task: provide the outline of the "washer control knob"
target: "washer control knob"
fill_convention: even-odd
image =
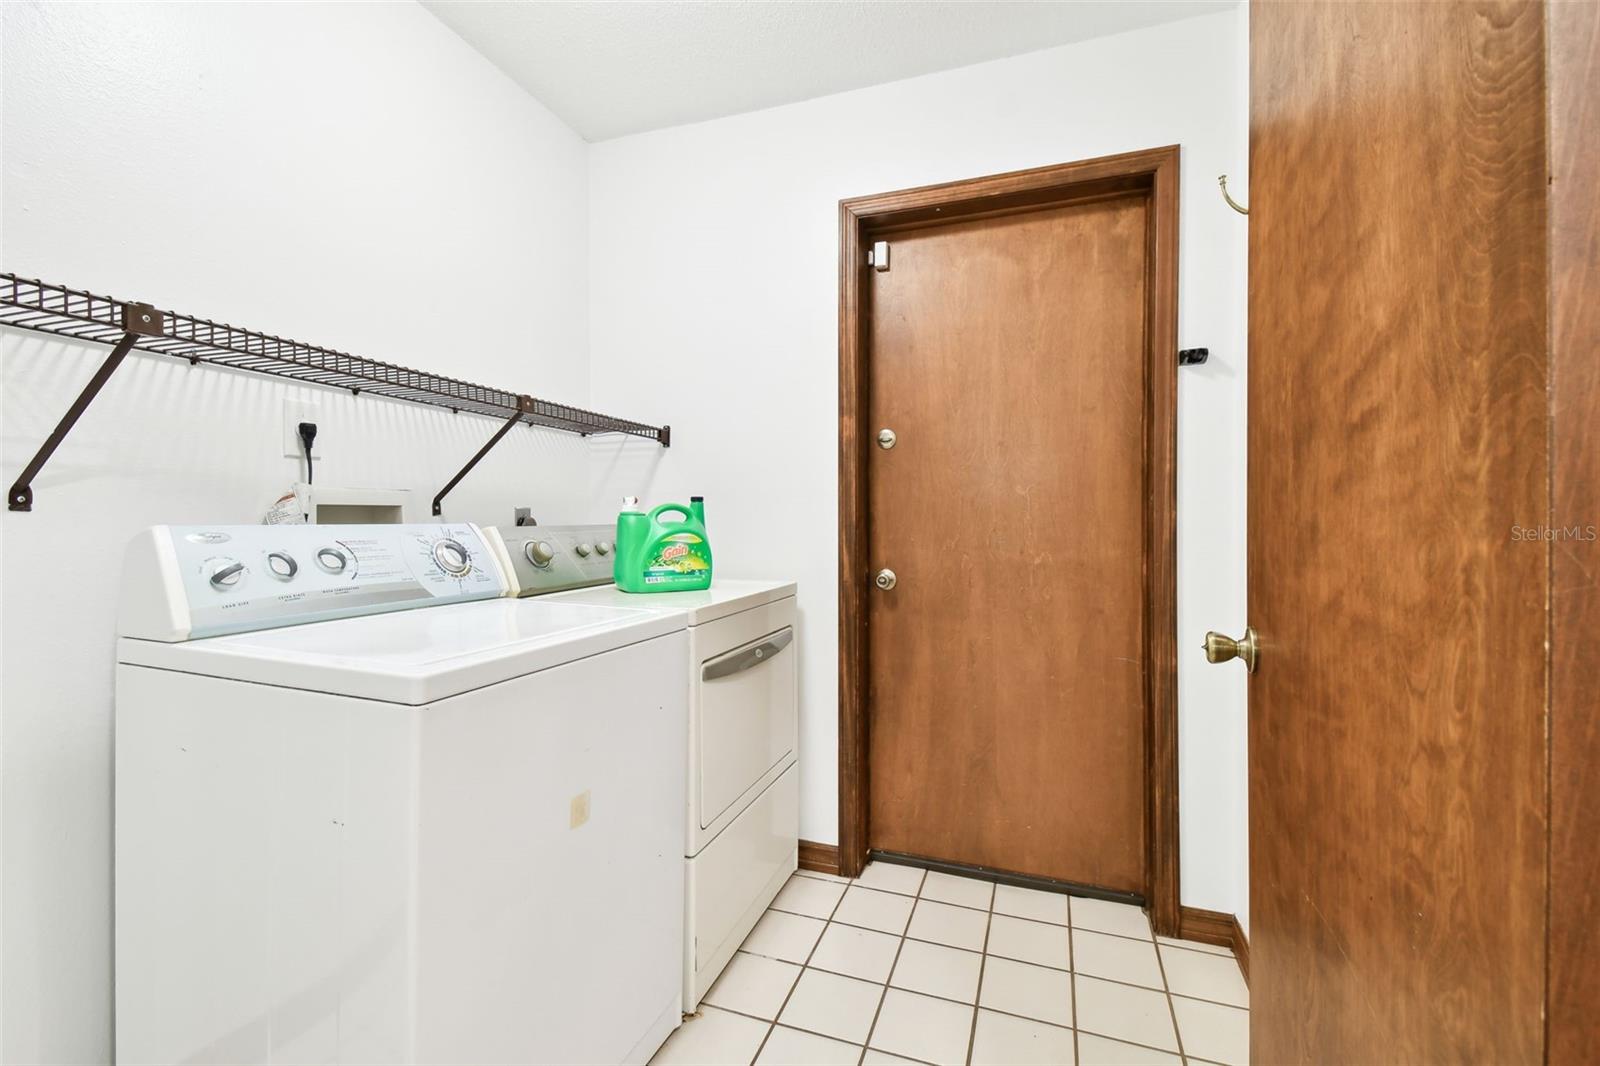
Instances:
[[[595,550],[602,556],[609,554],[612,548],[612,544],[608,541],[598,541],[595,546]]]
[[[587,543],[580,543],[575,548],[576,554],[581,558],[585,558],[589,556],[593,550],[591,545]]]
[[[443,571],[452,576],[463,576],[471,569],[470,556],[466,548],[456,540],[446,538],[435,543],[432,554],[435,561]]]
[[[324,547],[317,551],[315,557],[317,565],[327,573],[335,575],[343,573],[348,566],[349,558],[342,549],[331,547]]]
[[[298,565],[295,559],[287,553],[282,551],[273,551],[267,555],[267,570],[275,578],[282,581],[288,581],[294,578],[298,570]]]
[[[243,564],[236,561],[229,560],[218,564],[210,576],[210,584],[216,589],[227,589],[237,585],[242,576],[244,569]]]
[[[525,554],[529,562],[540,568],[548,568],[554,556],[554,549],[548,541],[528,541],[525,547]]]

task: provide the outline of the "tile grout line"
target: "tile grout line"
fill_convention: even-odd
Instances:
[[[1152,944],[1151,936],[1140,937],[1112,932],[1090,926],[1052,922],[1030,917],[952,903],[927,897],[916,897],[898,892],[867,888],[862,891],[872,892],[963,909],[1055,929],[1066,929],[1138,944]],[[827,921],[853,929],[897,935],[876,927],[845,922],[836,918],[824,919],[814,914],[787,910],[769,905],[768,910],[796,917]],[[1156,936],[1154,943],[1159,955],[1162,949],[1181,951],[1187,954],[1235,960],[1232,955],[1188,947],[1181,943],[1166,943]],[[1031,959],[992,953],[994,957],[1063,972],[1074,972],[1070,969]],[[982,951],[940,941],[910,936],[907,932],[906,938],[913,941],[944,947],[970,954],[982,954]],[[1248,1010],[1248,1005],[1184,993],[1172,993],[1177,997]],[[1104,975],[1084,972],[1084,976],[1136,988],[1151,988],[1155,987]],[[742,945],[738,950],[751,954],[757,953],[747,951]],[[1067,896],[1068,900],[1086,898]]]
[[[1079,1045],[1079,1020],[1077,1016],[1076,991],[1077,975],[1075,957],[1075,944],[1076,928],[1072,922],[1072,897],[1068,894],[1068,939],[1069,955],[1068,959],[1070,990],[1072,1026],[1073,1060],[1075,1066],[1082,1060]]]
[[[1151,942],[1155,952],[1162,980],[1162,990],[1169,1012],[1173,1027],[1174,1036],[1178,1046],[1178,1054],[1181,1061],[1187,1065],[1188,1059],[1184,1052],[1183,1038],[1176,1014],[1173,998],[1165,971],[1165,963],[1160,950],[1160,945],[1155,936],[1152,921],[1150,925],[1151,933]]]
[[[1163,992],[1164,986],[1154,986],[1089,972],[1055,966],[1030,959],[1020,958],[989,952],[990,957],[1060,973],[1074,974],[1105,983],[1138,990]],[[1248,1012],[1250,1007],[1231,1002],[1183,993],[1170,993],[1174,997]],[[906,935],[904,940],[975,955],[984,954],[978,951],[938,941],[927,940]],[[890,936],[897,935],[881,929],[865,926],[859,926],[835,920],[826,923],[863,932],[879,933]],[[827,968],[813,963],[807,963],[808,967],[824,973],[875,983],[857,975]],[[928,992],[919,991],[915,994],[923,995],[949,1002],[966,1005],[964,1001]],[[779,913],[822,921],[828,921],[813,915],[800,915],[795,912],[784,912]],[[748,951],[741,947],[737,952],[765,958],[778,958],[775,956],[764,956],[752,951]],[[1069,929],[1054,923],[1035,923],[1048,925],[1056,929]],[[1127,937],[1118,938],[1136,943],[1148,942]],[[1096,934],[1100,931],[1091,929],[1077,929],[1083,932]],[[995,917],[1011,918],[1016,917],[996,912]],[[1056,1023],[1046,1022],[1063,1028],[1067,1028]]]
[[[1158,947],[1166,947],[1206,955],[1218,956],[1237,960],[1230,948],[1223,946],[1197,941],[1184,940],[1180,938],[1164,938],[1158,935],[1154,935],[1152,926],[1152,936]],[[1017,920],[1058,927],[1062,927],[1062,923],[1055,923],[1040,919],[1019,915],[1005,914],[994,909],[992,893],[990,908],[973,907],[969,905],[945,900],[929,900],[933,902],[939,902],[949,906],[960,907],[965,909],[996,914]],[[1071,928],[1082,928],[1083,931],[1142,943],[1150,941],[1151,937],[1141,937],[1099,929],[1087,926],[1081,927],[1070,925]],[[855,882],[846,882],[825,877],[814,871],[797,870],[796,876],[806,876],[829,883],[841,883],[852,884]],[[877,892],[893,895],[907,896],[908,894],[888,889],[874,888],[867,886],[861,886],[867,891]],[[1070,893],[1058,893],[1070,900],[1093,900],[1097,897],[1080,896]],[[966,879],[983,882],[982,878],[972,877]],[[985,882],[992,886],[997,886],[997,882]],[[769,907],[769,909],[781,910],[781,908]],[[799,915],[806,917],[816,917],[813,915]],[[1132,906],[1127,904],[1116,904],[1123,906]],[[939,943],[935,941],[926,941],[930,943]],[[784,912],[798,914],[800,912]],[[972,950],[958,948],[958,950]],[[1199,997],[1184,997],[1188,998],[1201,998]],[[1029,961],[1027,960],[1013,960],[1017,961]],[[910,938],[914,940],[919,938]]]
[[[998,892],[994,883],[989,883],[990,893],[990,905],[986,911],[960,904],[947,904],[988,915],[983,950],[977,951],[935,941],[926,941],[909,936],[910,917],[914,917],[915,908],[919,902],[932,899],[923,894],[926,888],[926,872],[916,895],[868,888],[850,880],[830,882],[843,885],[839,897],[831,907],[827,918],[820,918],[816,915],[783,910],[769,906],[769,911],[810,920],[822,922],[823,927],[800,966],[800,971],[777,1011],[780,1017],[807,969],[869,984],[876,983],[881,986],[880,1001],[867,1037],[861,1048],[858,1064],[864,1060],[881,1013],[892,978],[905,943],[909,940],[980,956],[979,990],[974,996],[972,1004],[927,992],[919,993],[927,997],[960,1006],[971,1006],[973,1013],[973,1023],[969,1032],[968,1061],[975,1052],[975,1029],[978,1012],[983,1009],[977,1000],[981,997],[981,986],[986,967],[987,958],[991,957],[988,949],[993,917],[999,913],[996,909]],[[861,887],[864,892],[875,892],[907,898],[913,901],[912,913],[898,939],[895,958],[892,962],[889,976],[880,982],[866,980],[854,974],[839,973],[814,965],[814,957],[830,926],[837,925],[843,928],[863,931],[886,935],[884,930],[841,922],[836,919],[837,912],[842,906],[843,899],[851,887]],[[1072,1025],[1064,1026],[1028,1016],[994,1008],[996,1013],[1026,1021],[1069,1030],[1073,1035],[1075,1057],[1079,1052],[1079,1034],[1081,1030],[1076,1013],[1076,979],[1079,975],[1076,970],[1074,935],[1080,929],[1072,923],[1071,894],[1065,894],[1068,900],[1068,921],[1066,925],[1018,916],[1007,916],[1038,925],[1066,929],[1068,933],[1069,947],[1069,966],[1066,971],[1029,960],[1010,960],[1026,965],[1068,973],[1072,982]],[[1163,945],[1152,933],[1150,939],[1132,937],[1109,933],[1085,927],[1081,931],[1116,937],[1135,942],[1153,943],[1157,952],[1159,967],[1162,973],[1162,991],[1168,1002],[1169,1012],[1173,1019],[1174,1029],[1180,1041],[1180,1055],[1184,1061],[1209,1062],[1182,1054],[1181,1035],[1178,1031],[1174,1003],[1175,998],[1182,998],[1248,1012],[1249,1008],[1230,1003],[1191,996],[1182,996],[1171,992],[1164,970],[1164,958],[1161,952],[1161,947],[1171,947],[1177,950],[1191,950],[1178,945]],[[767,1029],[754,1054],[758,1058],[780,1023],[779,1016],[769,1019],[712,1003],[706,1003],[717,1010],[748,1018],[754,1021],[766,1023]],[[824,1039],[839,1041],[839,1037],[800,1026],[785,1024],[788,1028]],[[1108,1037],[1104,1034],[1096,1034],[1116,1042],[1159,1052],[1165,1049],[1128,1040],[1124,1037]],[[1149,986],[1103,977],[1095,977],[1096,980],[1129,988],[1151,990]],[[739,953],[793,964],[790,960],[743,950],[742,944]],[[813,880],[830,883],[827,879],[818,879]],[[994,958],[1009,958],[994,954]],[[901,1056],[914,1061],[910,1056]]]
[[[1158,936],[1157,941],[1160,946],[1182,950],[1204,955],[1226,958],[1236,961],[1236,958],[1230,948],[1207,944],[1197,941],[1167,940]]]
[[[871,1049],[871,1041],[876,1029],[889,988],[909,931],[909,927],[915,915],[916,906],[921,900],[921,894],[927,878],[927,871],[922,869],[916,894],[911,897],[913,901],[911,911],[907,913],[905,924],[901,932],[889,973],[882,984],[882,992],[869,1029],[863,1041],[861,1053],[857,1060],[858,1066],[863,1066],[866,1052]]]
[[[1158,946],[1163,946],[1196,954],[1235,959],[1231,952],[1202,950],[1202,948],[1186,946],[1186,943],[1165,943],[1157,939]],[[1126,934],[1113,932],[1086,926],[1082,927],[1073,926],[1073,928],[1080,928],[1085,932],[1140,943],[1150,943],[1152,938],[1144,937],[1130,936]],[[1010,915],[1003,912],[993,911],[997,915],[1023,921],[1060,928],[1066,927],[1061,923],[1050,922],[1019,915]],[[984,909],[971,907],[961,904],[948,903],[940,900],[930,900],[930,902],[936,902],[951,906],[982,913]],[[919,898],[908,896],[904,893],[890,892],[886,890],[868,888],[863,891],[879,892],[883,894],[899,896],[903,898]],[[800,912],[787,911],[776,907],[769,907],[768,909],[804,917],[817,917],[814,915],[806,915]],[[1075,897],[1062,893],[1069,899],[1090,897]],[[852,926],[856,928],[873,929],[868,926]],[[960,950],[972,951],[972,949],[957,948]],[[925,941],[931,943],[939,943],[936,941]],[[849,926],[851,923],[841,923]],[[921,938],[909,938],[915,940]]]
[[[1172,992],[1168,994],[1175,1000],[1180,998],[1189,1001],[1204,1003],[1211,1005],[1219,1006],[1248,1013],[1251,1008],[1234,1003],[1181,993]]]
[[[740,1010],[703,1002],[701,1010],[709,1009],[721,1013],[733,1015],[760,1023],[769,1027],[768,1034],[775,1028],[780,1027],[840,1043],[850,1043],[833,1036],[790,1023],[782,1023],[781,1026],[773,1020]],[[756,1055],[760,1053],[759,1047]]]
[[[767,1023],[767,1028],[751,1062],[760,1056],[780,1023],[780,1019],[806,971],[811,970],[853,980],[864,980],[853,974],[842,974],[814,965],[813,961],[822,941],[831,926],[883,934],[884,930],[866,926],[858,926],[838,920],[836,915],[849,891],[856,887],[865,892],[911,899],[912,907],[898,937],[888,976],[881,981],[863,982],[880,984],[879,1002],[857,1058],[858,1066],[863,1063],[878,1025],[905,943],[909,940],[980,955],[979,986],[974,996],[966,1059],[969,1064],[975,1051],[976,1031],[983,980],[985,976],[994,917],[997,913],[998,885],[989,881],[989,904],[987,909],[941,900],[944,905],[985,914],[986,920],[983,947],[978,951],[936,941],[926,941],[908,934],[918,905],[933,898],[926,895],[928,871],[923,871],[914,895],[861,885],[858,880],[812,878],[816,882],[842,885],[839,896],[821,921],[823,926],[799,968],[799,972],[772,1019],[768,1019],[708,1003],[719,1010]],[[1164,948],[1217,957],[1232,957],[1221,952],[1203,951],[1179,943],[1166,943],[1154,933],[1152,925],[1144,938],[1085,927],[1081,931],[1136,942],[1150,943],[1156,952],[1161,981],[1160,990],[1167,1003],[1181,1062],[1209,1062],[1190,1055],[1184,1049],[1184,1041],[1176,1014],[1175,998],[1179,998],[1249,1012],[1248,1006],[1191,995],[1181,995],[1172,991],[1165,967]],[[1015,919],[1039,925],[1066,929],[1068,934],[1068,967],[1064,970],[1027,959],[1010,960],[1021,964],[1068,973],[1071,984],[1071,1025],[1067,1027],[1072,1034],[1075,1060],[1081,1053],[1079,1035],[1082,1030],[1077,1016],[1076,983],[1078,976],[1094,976],[1098,980],[1124,987],[1150,990],[1149,986],[1095,975],[1079,974],[1076,968],[1075,937],[1080,930],[1073,918],[1073,895],[1062,893],[1067,898],[1068,916],[1065,925],[1019,915]],[[769,904],[767,911],[818,921],[818,915],[785,910]],[[796,1026],[787,1027],[825,1039],[839,1040],[839,1037]],[[929,993],[922,993],[930,998],[962,1006],[969,1006],[961,1001]],[[1003,1010],[998,1013],[1033,1022],[1043,1021]],[[775,956],[763,956],[756,952],[745,952],[742,943],[737,952],[788,962]],[[1139,1044],[1122,1038],[1112,1038],[1134,1047],[1144,1046],[1157,1051],[1162,1049]],[[797,870],[792,876],[804,876],[806,872]],[[996,958],[1010,958],[1002,955],[992,955]]]
[[[769,1026],[774,1030],[779,1027],[817,1037],[821,1039],[850,1046],[859,1046],[848,1040],[812,1029],[790,1023],[775,1023],[769,1019],[731,1008],[717,1006],[713,1004],[704,1004],[703,1006],[715,1011],[748,1019]],[[915,1062],[923,1062],[924,1060],[910,1059],[910,1056],[900,1055]],[[928,1066],[936,1066],[936,1064],[928,1064]]]
[[[1153,1051],[1159,1054],[1172,1055],[1171,1049],[1148,1044],[1143,1044],[1126,1037],[1092,1030],[1083,1030],[1085,1035],[1092,1035],[1109,1042],[1143,1050]],[[984,1011],[1066,1032],[1073,1031],[1069,1026],[989,1006],[978,1008]],[[718,1012],[734,1015],[767,1025],[771,1024],[772,1020],[740,1010],[708,1003],[702,1005]],[[779,1023],[782,1027],[835,1042],[855,1046],[851,1041],[791,1023]],[[896,989],[914,995],[919,995],[964,1007],[973,1006],[972,1004],[920,992],[913,992],[903,989]],[[1204,1063],[1208,1066],[1228,1066],[1224,1064],[1191,1056],[1190,1061],[1198,1063]],[[927,1062],[902,1053],[891,1053],[909,1061],[921,1063]],[[876,983],[849,975],[835,974],[865,983]],[[818,971],[826,973],[834,973],[831,971]],[[867,1048],[863,1050],[879,1050]]]
[[[1213,1000],[1181,993],[1171,993],[1165,986],[1159,987],[1140,984],[1087,972],[1073,971],[1086,978],[1135,990],[1165,992],[1173,997],[1248,1012],[1249,1008],[1219,1000]],[[1062,972],[1059,968],[1043,967]],[[1163,971],[1163,983],[1166,977]],[[1025,962],[1027,960],[1010,960]],[[1034,963],[1027,963],[1031,965],[1041,965]],[[1006,956],[996,956],[1002,958]]]
[[[753,1054],[750,1066],[754,1066],[755,1061],[759,1058],[761,1054],[778,1024],[778,1020],[782,1015],[806,971],[812,958],[826,933],[828,928],[832,923],[832,916],[836,913],[844,898],[845,894],[848,890],[848,884],[841,893],[829,913],[829,917],[823,920],[824,924],[815,941],[806,956],[806,960],[802,963],[799,971],[770,1023],[767,1031]],[[769,904],[768,911],[772,910]]]
[[[993,923],[995,899],[998,887],[994,882],[989,885],[990,901],[986,923],[982,953],[980,957],[980,965],[978,985],[974,992],[974,998],[968,1045],[965,1063],[970,1066],[975,1049],[976,1027],[987,960],[989,958],[988,945]]]

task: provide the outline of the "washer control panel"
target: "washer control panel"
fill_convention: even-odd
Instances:
[[[615,527],[606,525],[568,525],[564,526],[501,526],[494,529],[503,544],[513,572],[517,596],[530,596],[612,583]]]
[[[134,540],[125,563],[122,634],[161,640],[180,640],[500,596],[507,586],[494,554],[475,525],[459,523],[438,525],[314,525],[155,527]],[[156,605],[131,602],[152,596],[165,601]]]

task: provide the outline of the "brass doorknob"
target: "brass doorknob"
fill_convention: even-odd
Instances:
[[[1220,663],[1236,658],[1243,662],[1248,672],[1253,673],[1256,669],[1259,647],[1256,634],[1253,628],[1247,626],[1243,637],[1236,640],[1214,631],[1207,632],[1203,646],[1207,660],[1211,663]]]

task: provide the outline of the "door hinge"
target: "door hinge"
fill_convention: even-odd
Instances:
[[[867,264],[880,272],[887,272],[890,268],[890,260],[889,245],[887,241],[875,241],[867,254]]]

